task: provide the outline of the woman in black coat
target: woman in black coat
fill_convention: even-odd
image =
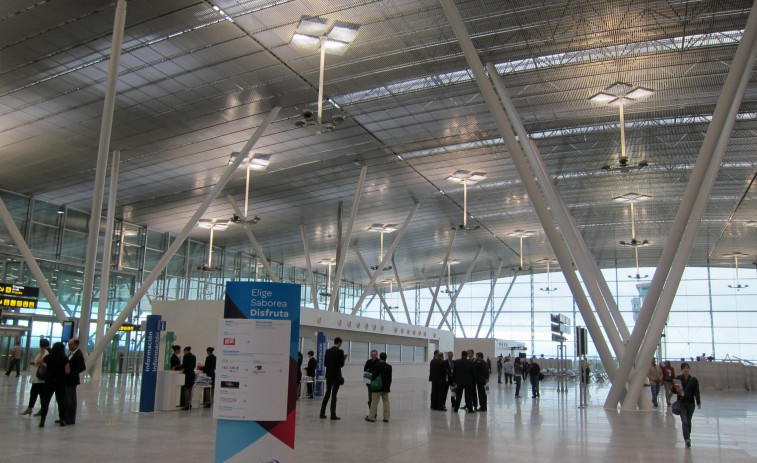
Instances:
[[[41,399],[42,408],[40,414],[40,420],[39,427],[44,427],[51,399],[54,392],[58,406],[59,420],[55,421],[62,426],[66,425],[64,418],[66,416],[65,403],[65,378],[70,373],[69,360],[65,353],[65,348],[63,342],[57,342],[52,347],[49,354],[45,356],[43,360],[47,371],[44,390]]]
[[[204,398],[205,406],[208,409],[211,405],[212,399],[214,394],[215,380],[216,361],[216,357],[213,353],[215,349],[212,347],[207,347],[206,351],[207,355],[202,370],[204,374],[210,378],[211,382],[211,387],[210,391],[206,393],[206,397]]]

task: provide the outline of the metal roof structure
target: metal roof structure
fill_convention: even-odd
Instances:
[[[518,229],[537,231],[524,240],[524,260],[531,264],[554,255],[444,13],[436,0],[160,0],[129,0],[110,149],[121,150],[117,205],[118,218],[165,232],[178,233],[222,174],[232,152],[239,150],[274,105],[283,108],[253,150],[272,157],[267,171],[251,173],[250,210],[261,219],[252,229],[269,259],[305,269],[300,223],[305,225],[312,262],[336,256],[338,202],[344,202],[343,219],[349,215],[362,165],[368,170],[351,238],[369,263],[379,261],[379,236],[367,230],[374,224],[402,224],[417,200],[421,206],[395,250],[397,270],[404,282],[439,274],[451,231],[463,222],[463,185],[446,180],[456,171],[485,172],[486,178],[467,188],[468,230],[458,230],[451,253],[461,274],[482,246],[475,272],[520,265]],[[612,199],[630,192],[651,197],[635,206],[635,233],[650,244],[638,250],[642,266],[654,266],[664,245],[753,2],[747,0],[659,1],[556,0],[551,2],[468,0],[456,2],[483,63],[495,63],[525,126],[600,267],[634,266],[634,252],[618,243],[632,237],[629,207]],[[0,10],[0,188],[90,211],[115,7],[115,2],[91,0],[4,0]],[[757,259],[757,73],[753,72],[689,264],[731,265],[734,251]],[[320,52],[296,47],[290,43],[303,15],[360,25],[357,37],[343,55],[326,55],[324,75],[324,118],[345,117],[332,131],[298,123],[305,111],[317,111]],[[617,107],[597,104],[588,99],[617,81],[654,90],[655,94],[624,108],[628,168],[619,165],[620,125]],[[245,201],[245,171],[241,168],[203,217],[225,220],[234,214],[226,195]],[[232,226],[215,234],[215,245],[253,253],[243,229]],[[368,278],[351,250],[343,277],[364,284]],[[199,229],[192,237],[206,240],[207,233]]]

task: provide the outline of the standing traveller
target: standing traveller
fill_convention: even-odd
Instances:
[[[85,360],[83,354],[79,349],[79,340],[75,338],[70,338],[68,344],[70,353],[68,357],[70,370],[66,377],[65,395],[66,399],[66,424],[71,425],[75,424],[78,401],[77,400],[77,387],[80,383],[80,374],[86,370]]]
[[[462,351],[461,358],[454,361],[454,379],[457,390],[457,396],[455,408],[456,413],[459,409],[463,394],[465,397],[465,403],[464,408],[470,413],[475,413],[473,402],[473,397],[475,385],[473,362],[467,359],[468,351]]]
[[[207,347],[206,352],[206,358],[202,368],[203,373],[210,378],[211,386],[209,392],[206,388],[206,396],[202,399],[205,403],[205,408],[210,408],[214,396],[215,380],[215,373],[217,362],[213,347]]]
[[[454,354],[452,351],[448,351],[446,361],[447,365],[448,385],[450,389],[454,389],[450,395],[451,403],[451,407],[453,410],[457,410],[458,406],[457,404],[459,400],[460,396],[460,392],[457,391],[454,381],[454,369],[455,367]]]
[[[497,357],[496,367],[497,369],[498,384],[501,384],[502,382],[501,378],[503,369],[503,358],[501,354]]]
[[[20,375],[20,371],[21,359],[23,355],[23,349],[21,345],[20,341],[16,341],[15,345],[11,352],[11,360],[5,375],[9,376],[14,367],[15,367],[17,375],[16,374],[17,379]]]
[[[31,414],[36,403],[37,397],[43,394],[46,372],[44,367],[40,370],[44,357],[49,353],[48,349],[50,345],[48,339],[40,339],[40,351],[36,358],[29,363],[37,367],[31,378],[31,387],[30,396],[27,409],[19,414],[23,415],[27,415]]]
[[[378,354],[377,350],[371,350],[370,357],[366,362],[364,366],[364,375],[368,374],[367,378],[372,378],[374,369],[378,365],[379,361]],[[368,407],[370,411],[372,399],[372,393],[370,385],[370,380],[366,384],[368,395]]]
[[[532,357],[528,371],[532,388],[532,398],[540,398],[540,387],[541,370],[540,366],[536,361],[536,356]]]
[[[171,370],[177,370],[175,371],[181,370],[181,361],[180,357],[181,351],[181,346],[177,345],[172,345],[172,350],[173,352],[170,359],[170,366]]]
[[[521,382],[523,378],[523,366],[521,362],[521,357],[516,357],[514,361],[513,370],[514,368],[514,376],[516,387],[515,394],[515,398],[520,398],[521,396],[519,395],[521,386]]]
[[[477,411],[482,412],[487,412],[488,398],[486,393],[486,389],[488,384],[490,371],[488,367],[488,363],[483,360],[483,353],[479,352],[476,355],[477,362],[475,364],[475,374],[476,386],[478,397],[478,407]]]
[[[430,407],[432,410],[445,411],[447,410],[445,406],[448,387],[449,369],[447,362],[443,358],[443,354],[439,351],[435,351],[434,358],[430,361],[429,381],[432,383],[431,388],[431,400]]]
[[[514,372],[513,367],[513,362],[510,361],[510,357],[504,359],[503,365],[503,369],[505,376],[505,384],[513,384],[513,376]]]
[[[658,407],[658,397],[661,384],[662,386],[663,374],[660,366],[656,365],[655,359],[653,358],[650,365],[647,376],[651,387],[652,403],[654,407]]]
[[[70,373],[69,360],[65,353],[65,348],[63,342],[57,342],[52,347],[49,354],[44,357],[43,361],[47,371],[44,389],[41,399],[42,407],[40,413],[40,418],[39,427],[44,427],[51,399],[54,393],[58,407],[59,419],[55,421],[62,426],[66,425],[65,419],[66,415],[65,398],[65,384],[66,376]]]
[[[678,400],[681,401],[680,410],[680,415],[682,426],[682,432],[685,442],[686,447],[691,447],[691,437],[690,439],[692,418],[695,410],[695,403],[697,408],[701,409],[701,400],[698,379],[690,375],[690,366],[686,361],[681,364],[682,374],[676,378],[680,383],[675,385],[676,392],[678,396]]]
[[[306,368],[306,375],[310,378],[307,382],[307,393],[308,399],[312,399],[314,396],[314,390],[315,378],[316,374],[317,362],[314,357],[314,353],[312,350],[307,352],[308,358],[308,362]]]
[[[377,414],[379,399],[383,404],[383,422],[388,423],[390,418],[390,407],[389,396],[392,379],[392,366],[386,362],[387,356],[385,352],[381,352],[379,356],[379,362],[374,368],[373,373],[372,384],[375,384],[376,378],[380,378],[380,384],[373,388],[373,395],[372,402],[369,414],[365,419],[370,422],[375,422]]]
[[[668,406],[672,405],[670,400],[673,393],[673,380],[675,377],[675,373],[670,361],[665,361],[661,367],[663,375],[663,384],[665,392],[665,396],[667,405]]]
[[[197,365],[196,356],[191,353],[191,346],[186,346],[183,350],[182,362],[180,368],[183,372],[185,376],[185,382],[183,387],[182,385],[184,401],[182,409],[187,410],[191,409],[192,392],[195,381],[195,370]]]
[[[344,352],[341,348],[342,340],[339,336],[334,339],[334,345],[330,348],[326,350],[324,357],[324,365],[326,369],[326,391],[322,403],[319,417],[326,420],[326,406],[331,398],[330,411],[330,420],[337,420],[341,419],[336,415],[337,397],[339,388],[344,382],[340,369],[344,366],[346,358]],[[331,396],[333,392],[333,399]]]

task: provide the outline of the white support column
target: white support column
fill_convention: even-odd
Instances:
[[[398,272],[394,257],[394,253],[391,256],[391,261],[392,267],[394,271],[396,281],[403,305],[404,310],[407,318],[408,324],[413,324],[410,316],[409,311],[404,294],[404,292]]]
[[[248,238],[256,252],[258,257],[262,262],[268,274],[272,281],[279,283],[280,279],[276,276],[271,267],[269,262],[266,257],[262,248],[259,244],[244,218],[241,223],[244,230]],[[235,214],[239,217],[243,217],[237,203],[231,195],[227,195],[227,198],[233,209]]]
[[[23,236],[18,229],[10,213],[1,197],[0,198],[0,216],[8,231],[37,282],[48,301],[59,322],[62,322],[68,319],[48,282],[36,261]]]
[[[382,269],[386,266],[388,261],[406,230],[413,217],[417,211],[421,203],[416,202],[412,210],[401,227],[398,231],[397,234],[390,247],[383,257],[367,286],[352,310],[351,315],[355,315],[363,301],[364,301],[367,295],[372,289],[381,273]]]
[[[386,301],[382,293],[379,288],[376,288],[376,293],[387,312],[390,318],[394,323],[396,320],[393,314],[389,305]],[[363,267],[369,279],[371,275],[370,269],[365,262],[356,244],[352,246],[357,256],[359,261]]]
[[[430,293],[433,298],[434,292],[434,291],[431,286],[429,281],[422,275],[423,280],[426,287]],[[439,312],[442,316],[444,315],[444,311],[438,301],[437,299],[435,305]],[[454,331],[448,319],[445,322],[447,326],[450,331]]]
[[[531,142],[514,105],[494,65],[490,62],[486,67],[511,124],[520,141],[524,153],[540,185],[543,193],[564,238],[566,245],[574,260],[602,323],[617,355],[622,355],[624,348],[623,342],[630,335],[603,276],[580,232],[575,221],[557,190],[535,145]],[[607,289],[606,293],[602,291],[602,285]]]
[[[315,310],[319,310],[319,306],[317,297],[318,295],[314,277],[308,243],[304,224],[300,225],[301,230],[301,234],[302,238],[306,261],[306,269],[310,284],[311,296],[313,301],[313,305]]]
[[[500,260],[499,265],[494,277],[492,286],[486,303],[483,309],[482,314],[475,336],[475,338],[478,338],[487,312],[487,309],[492,301],[495,288],[503,266],[504,262]]]
[[[433,296],[431,306],[430,306],[425,325],[427,327],[429,326],[435,304],[437,303],[439,291],[441,287],[442,282],[444,278],[445,271],[447,270],[447,265],[454,241],[456,234],[456,230],[452,229],[450,236],[450,240],[447,248],[445,254],[444,258],[442,262],[442,270],[437,281],[436,288],[433,292]]]
[[[737,52],[731,67],[734,77],[729,73],[718,106],[725,96],[735,92],[735,96],[724,101],[727,111],[720,112],[716,109],[711,125],[715,123],[715,117],[723,115],[725,119],[722,130],[713,131],[712,136],[718,138],[709,161],[703,182],[698,184],[691,215],[685,228],[659,299],[636,360],[628,391],[622,405],[623,412],[633,410],[633,399],[641,395],[646,368],[643,364],[644,360],[653,358],[655,350],[664,329],[668,315],[703,217],[731,135],[734,123],[757,58],[757,4],[755,4]],[[754,34],[747,34],[750,25]],[[705,139],[711,135],[709,127]],[[749,42],[743,42],[749,38],[752,47]]]
[[[470,276],[477,260],[483,248],[484,247],[480,246],[479,247],[463,278],[459,286],[451,299],[450,304],[442,319],[437,328],[437,329],[441,329],[448,316],[450,312],[453,308],[460,293]],[[464,330],[461,323],[460,327],[464,334]]]
[[[493,333],[496,322],[506,302],[518,276],[521,269],[517,269],[514,274],[506,292],[504,296],[497,312],[493,318],[491,325],[485,337],[486,338],[490,337]]]
[[[89,334],[97,251],[108,157],[116,95],[119,65],[126,17],[126,0],[118,0],[116,7],[112,38],[109,66],[98,150],[92,206],[88,230],[88,238],[82,290],[81,313],[79,325],[79,336],[82,347],[82,351],[86,357]]]
[[[354,198],[345,236],[342,237],[343,243],[341,243],[334,281],[328,308],[329,311],[335,310],[335,303],[339,290],[340,282],[343,270],[347,252],[355,219],[357,212],[363,186],[367,172],[367,165],[361,168],[360,176]]]
[[[114,150],[112,155],[108,202],[106,216],[106,221],[105,236],[103,248],[103,258],[100,282],[96,331],[96,341],[101,339],[104,334],[105,317],[108,304],[110,265],[110,258],[112,246],[112,240],[114,228],[114,221],[120,158],[120,150]],[[101,374],[100,367],[100,362],[88,366],[88,371],[93,379],[99,379]]]
[[[573,294],[600,356],[604,367],[608,374],[613,377],[617,369],[615,362],[604,340],[601,330],[573,268],[569,252],[562,241],[555,225],[551,218],[528,165],[519,146],[485,70],[453,0],[440,0],[441,6],[449,20],[469,65],[476,79],[476,82],[489,110],[493,117],[500,133],[505,141],[510,155],[537,214]]]
[[[96,343],[90,357],[90,363],[96,362],[108,343],[147,292],[152,284],[162,272],[189,235],[212,202],[216,199],[236,170],[280,111],[281,107],[274,107],[266,117],[232,163],[226,169],[215,186],[211,190],[162,257],[126,305],[124,309],[114,321],[104,337]]]
[[[657,325],[650,325],[653,319],[658,323],[661,316],[663,326],[669,310],[662,303],[663,288],[670,292],[665,296],[672,299],[680,281],[680,275],[670,272],[675,259],[683,259],[682,252],[687,259],[691,247],[683,245],[684,235],[690,227],[696,232],[700,223],[693,212],[698,201],[708,199],[712,188],[707,182],[716,175],[727,145],[738,109],[741,104],[757,53],[757,2],[754,3],[727,77],[700,150],[697,161],[691,175],[667,240],[668,246],[664,246],[648,292],[628,344],[626,353],[620,361],[618,381],[614,381],[605,403],[605,408],[615,408],[622,399],[634,365],[651,356],[641,349],[646,337],[652,338],[655,345],[662,332]],[[626,406],[624,401],[623,410],[632,408]]]

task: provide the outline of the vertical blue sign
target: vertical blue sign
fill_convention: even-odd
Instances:
[[[325,367],[324,363],[325,351],[327,351],[329,339],[325,332],[320,331],[316,333],[316,359],[317,363],[316,372],[316,379],[322,379],[325,375]],[[324,389],[324,381],[316,381],[315,386],[315,395],[319,397],[323,396],[325,392]]]
[[[161,315],[147,315],[146,329],[144,335],[144,351],[140,398],[140,412],[153,412],[155,407],[155,401],[157,378],[160,360],[159,355],[160,339]]]

